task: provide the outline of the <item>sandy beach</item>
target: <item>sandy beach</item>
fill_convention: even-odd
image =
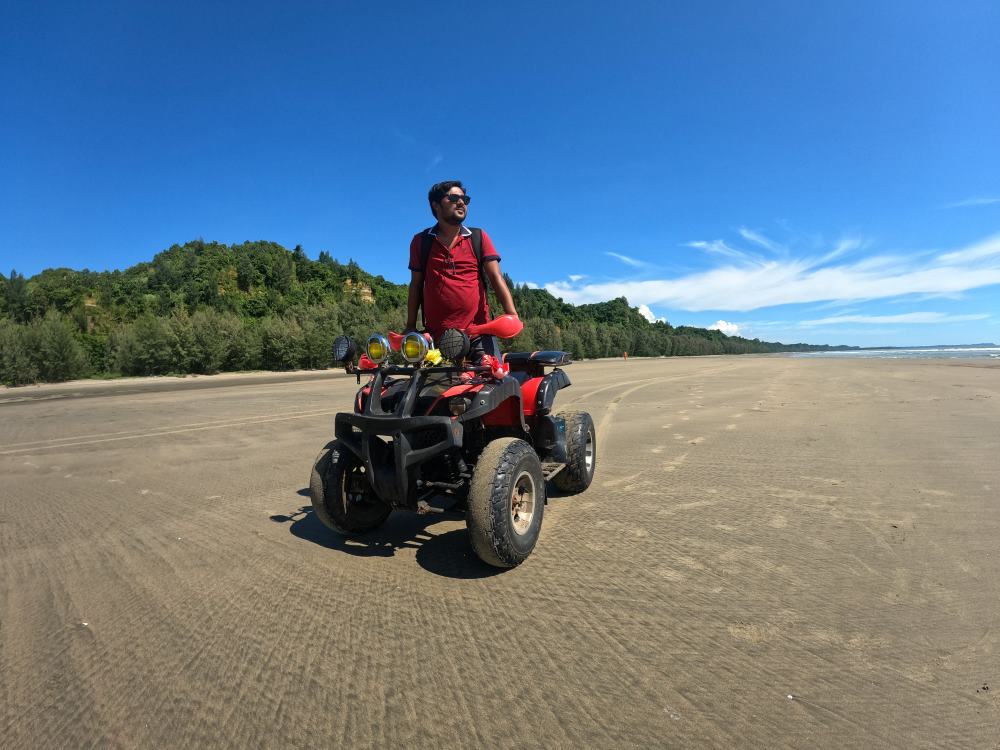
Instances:
[[[5,750],[94,747],[524,747],[1000,748],[1000,362],[984,360],[831,360],[762,356],[584,362],[568,367],[573,386],[559,395],[558,407],[591,411],[598,428],[598,470],[593,486],[579,497],[551,495],[538,548],[523,566],[507,572],[485,567],[469,550],[463,521],[395,514],[383,528],[356,541],[335,538],[311,515],[307,487],[312,460],[331,434],[334,413],[346,409],[357,386],[346,374],[239,377],[166,389],[107,384],[5,390],[0,396],[0,744]]]

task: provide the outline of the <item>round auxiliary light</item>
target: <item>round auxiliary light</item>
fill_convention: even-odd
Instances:
[[[457,363],[464,359],[468,355],[470,348],[470,343],[469,338],[465,332],[457,329],[448,329],[442,335],[438,347],[442,355],[447,359]]]
[[[388,358],[391,350],[388,339],[384,335],[378,334],[374,334],[368,338],[366,345],[366,352],[368,357],[376,364],[380,364]]]
[[[410,332],[403,337],[400,350],[404,359],[411,364],[421,362],[424,358],[428,350],[428,344],[426,339],[422,334],[415,332]]]
[[[334,361],[341,362],[353,361],[356,352],[356,346],[354,341],[349,337],[345,335],[337,336],[332,345],[332,356]]]

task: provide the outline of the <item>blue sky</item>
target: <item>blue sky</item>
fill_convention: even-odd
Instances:
[[[107,3],[0,3],[0,270],[33,274],[46,267],[123,268],[196,237],[230,243],[259,238],[351,259],[399,283],[405,280],[409,236],[431,222],[425,191],[436,180],[459,177],[474,195],[469,223],[487,228],[514,280],[539,285],[577,304],[620,296],[670,323],[719,327],[768,340],[869,345],[1000,342],[1000,6],[990,2],[788,2],[530,3]]]

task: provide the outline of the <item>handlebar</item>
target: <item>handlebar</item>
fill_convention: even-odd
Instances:
[[[467,334],[471,337],[485,335],[496,336],[502,338],[512,338],[518,335],[523,329],[523,322],[515,315],[505,314],[483,324],[471,324],[467,330]]]
[[[506,314],[481,324],[471,324],[465,331],[470,338],[483,335],[494,336],[501,338],[512,338],[516,336],[523,330],[524,324],[517,315]],[[399,351],[403,339],[405,335],[389,331],[388,336],[390,347],[393,351]],[[429,334],[421,334],[428,340],[428,345],[432,345],[432,340]]]

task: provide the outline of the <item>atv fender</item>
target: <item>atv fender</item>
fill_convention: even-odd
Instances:
[[[556,369],[546,375],[528,379],[521,386],[521,393],[525,417],[535,417],[546,416],[551,412],[557,391],[572,384],[563,370]]]

